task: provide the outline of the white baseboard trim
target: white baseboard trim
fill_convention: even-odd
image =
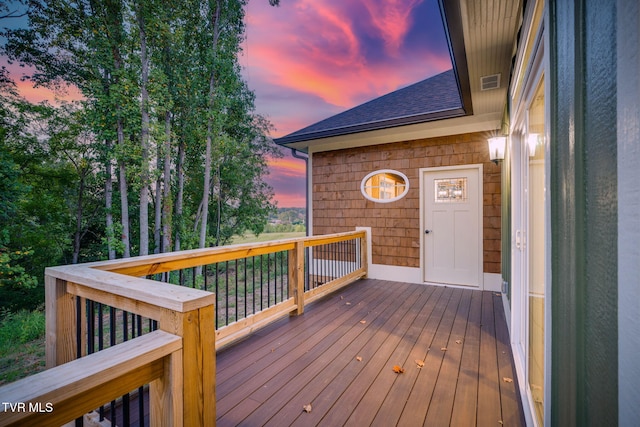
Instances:
[[[420,268],[405,267],[399,266],[393,266],[378,264],[369,264],[368,278],[372,278],[382,280],[411,283],[422,284],[424,283],[421,277],[421,272]]]
[[[502,278],[501,274],[495,273],[484,273],[484,290],[489,291],[498,292],[502,293]]]
[[[420,284],[426,284],[453,287],[467,289],[481,289],[477,287],[436,283],[428,283],[423,281],[421,268],[393,266],[378,264],[369,264],[368,277],[374,279]],[[484,273],[483,277],[484,281],[484,291],[501,292],[502,279],[500,274],[492,273]]]

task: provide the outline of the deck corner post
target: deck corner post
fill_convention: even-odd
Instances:
[[[298,315],[303,314],[304,310],[304,240],[299,240],[295,242],[295,247],[289,251],[289,273],[288,277],[289,287],[289,295],[294,297],[297,308],[296,310],[291,312],[291,315]]]
[[[171,377],[182,379],[181,384],[170,386],[174,393],[182,395],[181,413],[174,416],[181,418],[183,426],[212,426],[216,424],[216,365],[215,342],[215,309],[213,305],[207,305],[190,311],[182,312],[167,310],[160,319],[160,329],[182,337],[182,353],[181,360],[174,358],[172,368],[178,367],[179,374]],[[176,410],[180,409],[180,405],[174,405]],[[166,386],[162,390],[166,393]]]
[[[76,308],[75,299],[73,295],[67,292],[67,282],[45,273],[45,300],[46,336],[45,340],[46,358],[46,365],[47,369],[51,368],[76,359],[77,352],[76,335]]]

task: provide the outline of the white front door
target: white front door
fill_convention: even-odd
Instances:
[[[482,187],[481,182],[482,170],[481,165],[470,165],[461,167],[422,169],[423,216],[423,269],[425,282],[439,283],[482,287],[482,240],[481,236],[482,224]]]

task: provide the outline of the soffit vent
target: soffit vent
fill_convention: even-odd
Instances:
[[[500,80],[501,74],[493,74],[495,75],[482,76],[481,79],[481,90],[484,91],[489,90],[496,89],[500,87]]]

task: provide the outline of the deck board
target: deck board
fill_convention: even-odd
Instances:
[[[455,317],[454,323],[449,336],[441,367],[438,375],[432,399],[428,407],[428,411],[424,423],[425,426],[450,425],[458,378],[458,374],[462,358],[463,346],[471,301],[471,290],[465,290],[462,295]]]
[[[222,351],[218,359],[218,422],[219,426],[348,425],[499,425],[500,421],[516,426],[525,424],[515,383],[505,383],[502,378],[514,373],[507,331],[500,298],[493,293],[443,287],[437,287],[364,279],[308,307],[303,315],[283,320],[247,340]],[[391,369],[396,364],[404,367],[405,373],[396,374]],[[311,403],[311,413],[303,412],[303,405]],[[414,360],[424,360],[425,366],[419,369]]]
[[[397,331],[398,342],[396,344],[392,354],[388,357],[386,366],[388,369],[374,374],[375,379],[349,417],[346,423],[348,425],[368,425],[372,423],[380,407],[386,398],[396,378],[397,374],[389,372],[389,366],[399,365],[405,367],[410,365],[407,363],[409,354],[417,339],[425,321],[420,322],[420,317],[428,318],[428,314],[434,307],[439,294],[433,288],[428,292],[424,292],[418,303],[419,310],[406,317],[405,322],[412,322],[401,330],[403,331]]]
[[[505,426],[512,425],[525,424],[524,420],[517,418],[522,414],[518,410],[520,403],[520,396],[516,392],[519,388],[518,381],[515,373],[514,362],[511,351],[509,333],[506,322],[504,310],[495,309],[496,321],[496,338],[500,389],[501,397],[502,421]],[[494,304],[503,304],[500,297],[497,293],[494,297]],[[505,381],[506,378],[513,380],[513,385]]]
[[[492,425],[525,426],[501,297],[500,294],[464,289],[362,279],[306,307],[304,315],[282,319],[258,331],[249,337],[218,352],[217,357],[217,426],[366,426],[425,425],[479,426]],[[406,371],[398,375],[392,369],[394,365],[401,365]],[[302,408],[310,403],[313,411],[305,413]],[[425,361],[420,369],[415,360]]]
[[[281,398],[280,388],[287,385],[298,376],[297,382],[305,381],[310,375],[315,375],[326,367],[322,362],[331,360],[360,333],[362,328],[353,328],[345,325],[359,325],[362,318],[374,319],[382,308],[391,302],[383,293],[374,293],[372,298],[366,295],[348,295],[343,299],[334,297],[324,302],[325,306],[338,305],[340,309],[340,315],[324,317],[322,321],[316,319],[308,320],[301,317],[290,319],[280,325],[280,329],[293,328],[297,322],[308,325],[320,325],[321,329],[312,335],[298,334],[298,340],[293,340],[282,346],[276,348],[277,342],[272,341],[272,351],[238,375],[233,376],[227,381],[218,381],[217,388],[223,392],[217,392],[218,425],[237,425],[248,416],[247,412],[262,407],[259,411],[268,410],[274,405],[273,401],[268,405],[262,404],[271,397],[275,399]],[[241,363],[242,353],[235,358],[234,363]],[[319,359],[318,355],[328,352],[328,358]],[[217,372],[222,372],[220,361]],[[265,414],[262,423],[269,419]],[[229,350],[234,351],[237,346]]]
[[[283,417],[290,413],[297,417],[301,414],[302,406],[313,401],[316,410],[304,417],[303,422],[307,424],[314,421],[317,415],[325,413],[341,395],[349,381],[367,364],[357,362],[356,357],[360,354],[364,355],[375,352],[382,344],[386,334],[382,331],[393,328],[399,313],[405,312],[402,308],[410,298],[387,299],[384,306],[372,311],[355,323],[350,325],[349,338],[339,345],[333,347],[323,354],[318,356],[313,363],[320,366],[304,368],[303,373],[309,371],[314,373],[313,378],[303,375],[301,379],[296,378],[292,385],[287,383],[286,388],[277,393],[284,395],[268,401],[265,406],[270,408],[271,422],[275,425],[282,425]],[[265,419],[258,416],[251,416],[250,421],[258,421]],[[340,399],[342,405],[342,400],[348,401],[346,396]],[[273,407],[283,409],[274,411]],[[294,401],[303,403],[298,405]]]
[[[480,343],[480,328],[482,316],[482,293],[478,292],[473,292],[471,296],[471,301],[468,316],[467,325],[463,342],[463,350],[460,368],[458,375],[455,393],[454,403],[450,425],[462,427],[469,426],[475,426],[477,418],[478,386]]]
[[[395,310],[387,322],[361,350],[358,354],[351,354],[349,366],[325,388],[324,392],[320,396],[320,402],[325,403],[319,409],[327,413],[321,418],[323,425],[343,425],[352,413],[364,394],[379,374],[383,371],[385,366],[389,367],[389,373],[393,375],[388,363],[396,364],[389,360],[392,353],[400,341],[406,330],[410,326],[410,322],[403,322],[414,307],[423,301],[414,293],[402,297],[404,310]],[[300,425],[306,424],[308,417],[299,417]],[[362,363],[356,360],[357,356],[363,357]],[[372,329],[377,325],[371,325]]]
[[[373,425],[385,426],[396,425],[402,414],[405,409],[406,404],[419,373],[418,369],[405,369],[405,373],[397,376],[391,389],[387,397],[381,406],[373,423]],[[434,308],[430,313],[428,319],[421,332],[416,343],[413,347],[406,362],[406,367],[417,360],[421,360],[425,362],[424,369],[429,367],[427,357],[441,320],[452,297],[453,293],[453,289],[449,288],[442,288],[442,292]]]
[[[477,421],[479,425],[497,425],[502,419],[500,401],[500,379],[498,373],[495,332],[495,320],[492,293],[486,291],[483,295],[482,305],[483,305],[482,315],[480,349],[479,376],[478,394],[481,398],[482,405],[478,405]]]

